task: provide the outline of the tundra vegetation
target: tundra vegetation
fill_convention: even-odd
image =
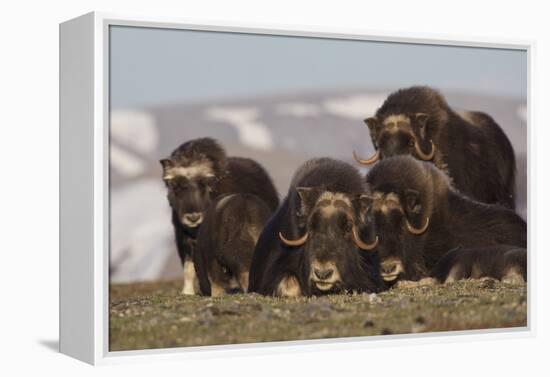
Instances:
[[[181,281],[112,285],[110,291],[110,328],[109,339],[111,351],[187,346],[198,346],[276,341],[418,333],[458,330],[519,327],[527,325],[527,293],[525,283],[506,283],[489,278],[485,278],[433,285],[405,284],[377,294],[331,295],[316,297],[280,298],[255,294],[240,294],[215,297],[180,295]]]

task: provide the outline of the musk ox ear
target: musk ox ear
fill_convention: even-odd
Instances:
[[[378,121],[376,117],[371,117],[364,119],[365,124],[368,126],[370,131],[373,132],[375,131],[378,124]]]
[[[405,193],[405,204],[407,213],[413,215],[417,215],[421,213],[422,209],[422,205],[420,199],[420,192],[416,190],[411,189],[407,189]]]
[[[173,178],[173,177],[170,171],[174,166],[174,164],[172,160],[168,159],[162,159],[159,161],[163,169],[163,179],[166,180]]]
[[[298,216],[305,216],[310,213],[314,206],[319,195],[319,191],[317,188],[309,187],[297,187],[296,189],[298,196],[300,200],[299,212]]]

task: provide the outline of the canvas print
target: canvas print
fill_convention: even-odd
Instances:
[[[485,329],[507,329],[527,326],[527,52],[519,49],[469,47],[308,37],[119,26],[109,29],[109,265],[109,351],[116,351],[335,338],[357,339],[366,336]]]

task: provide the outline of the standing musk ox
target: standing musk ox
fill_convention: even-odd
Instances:
[[[463,193],[485,203],[496,203],[512,209],[515,209],[515,178],[516,168],[514,152],[510,142],[504,132],[490,116],[481,112],[465,112],[460,114],[451,109],[441,94],[427,87],[412,87],[399,90],[389,96],[373,117],[365,119],[376,153],[368,159],[360,159],[354,152],[353,157],[361,164],[371,164],[382,159],[398,155],[411,155],[421,160],[430,161],[450,176],[455,186]]]
[[[458,247],[462,249],[476,249],[502,246],[526,248],[526,223],[513,211],[501,206],[478,202],[462,194],[451,185],[448,177],[431,163],[419,161],[409,156],[399,156],[382,160],[367,173],[366,180],[371,200],[367,210],[373,218],[379,242],[377,249],[381,262],[381,275],[389,286],[399,279],[416,280],[428,276],[431,270],[447,251]],[[487,263],[482,261],[474,267],[487,269]],[[492,257],[496,262],[503,254],[494,252]],[[468,253],[459,250],[454,253],[469,258]],[[511,271],[499,271],[503,277]],[[509,266],[504,262],[503,267]]]
[[[169,158],[160,160],[163,170],[163,179],[167,188],[167,197],[172,210],[172,223],[174,227],[177,248],[184,271],[184,281],[183,294],[196,294],[198,282],[192,259],[196,243],[197,233],[205,212],[213,200],[220,195],[230,193],[248,193],[256,195],[267,203],[269,210],[274,211],[277,207],[279,202],[277,193],[267,172],[256,162],[250,159],[235,157],[227,157],[223,148],[214,140],[210,138],[200,138],[186,142],[173,151]]]
[[[384,287],[379,274],[379,261],[375,251],[377,239],[368,231],[374,229],[367,224],[366,208],[363,202],[364,182],[355,168],[343,162],[327,158],[308,160],[294,175],[287,196],[263,229],[254,252],[250,273],[249,291],[267,295],[294,297],[351,291],[364,292],[375,292]]]
[[[272,212],[266,203],[255,195],[245,194],[228,194],[217,198],[210,206],[206,212],[204,220],[199,230],[196,249],[193,258],[198,277],[200,288],[202,294],[216,297],[233,293],[244,293],[248,291],[249,270],[255,246],[262,229]]]

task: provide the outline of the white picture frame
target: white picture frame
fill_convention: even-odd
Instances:
[[[130,26],[312,37],[493,48],[503,48],[527,51],[528,69],[527,111],[528,169],[527,193],[532,193],[530,184],[533,131],[532,120],[532,57],[535,47],[534,41],[470,39],[466,40],[458,36],[446,36],[376,32],[365,32],[361,30],[302,28],[298,30],[277,25],[195,24],[170,18],[144,17],[94,12],[60,23],[60,352],[91,364],[102,364],[159,359],[217,357],[229,355],[278,353],[331,348],[344,349],[355,347],[375,347],[413,342],[417,343],[477,340],[483,338],[526,337],[535,335],[533,284],[528,285],[528,315],[526,328],[457,331],[448,333],[416,334],[281,342],[114,352],[108,350],[109,235],[108,220],[109,196],[108,166],[109,146],[109,73],[108,69],[109,39],[109,26]],[[531,281],[536,281],[533,265],[537,252],[530,241],[528,259],[528,273]],[[532,218],[530,195],[528,195],[528,224]],[[528,235],[530,240],[532,227],[528,227]]]

